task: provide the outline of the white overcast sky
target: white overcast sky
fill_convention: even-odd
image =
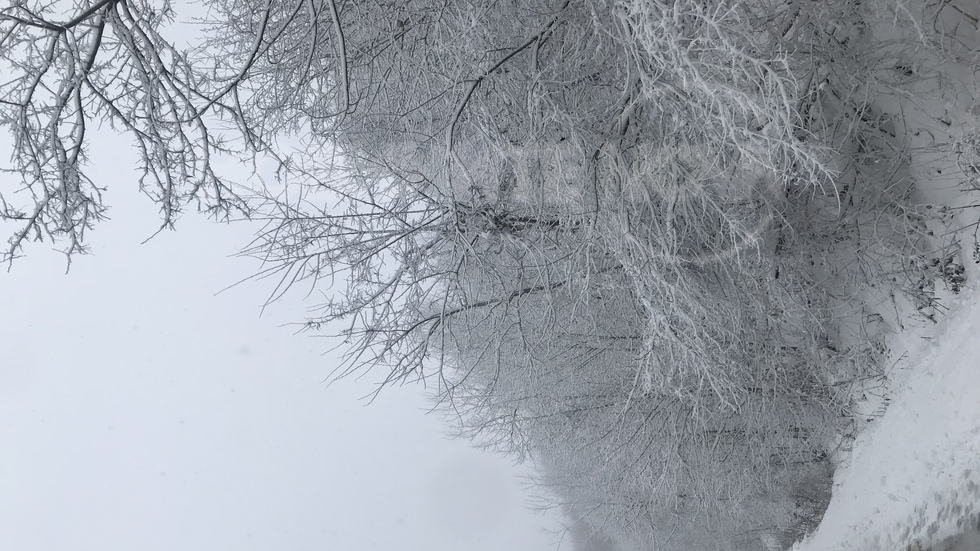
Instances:
[[[258,316],[268,285],[254,282],[215,294],[258,268],[254,261],[232,257],[251,237],[254,226],[211,224],[192,214],[183,217],[176,232],[164,232],[141,246],[159,224],[154,206],[139,194],[128,142],[102,132],[93,149],[93,179],[107,187],[111,219],[91,234],[94,255],[76,258],[66,276],[64,259],[47,244],[33,244],[8,274],[0,271],[0,549],[7,551],[139,550],[196,551],[246,550],[551,551],[559,548],[556,538],[544,529],[558,529],[560,519],[528,512],[528,496],[509,460],[471,449],[468,444],[442,438],[443,428],[417,387],[392,388],[367,407],[360,397],[372,391],[381,374],[328,386],[323,382],[336,363],[325,340],[296,335],[286,324],[303,318],[302,297],[292,296]],[[4,176],[3,193],[9,193],[16,182]],[[571,550],[567,537],[560,549]]]

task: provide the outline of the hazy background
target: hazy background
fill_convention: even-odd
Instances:
[[[509,461],[442,438],[443,427],[416,386],[388,389],[369,407],[359,398],[373,391],[381,373],[328,386],[323,382],[337,362],[325,340],[301,336],[284,324],[301,320],[305,306],[295,294],[258,315],[271,283],[247,283],[217,295],[218,291],[259,269],[255,261],[231,256],[249,241],[255,226],[211,224],[192,214],[180,220],[177,232],[165,232],[141,245],[157,228],[158,218],[151,202],[137,192],[128,143],[103,132],[92,152],[94,180],[109,187],[110,220],[91,233],[94,255],[76,258],[66,276],[64,259],[47,244],[34,244],[9,273],[0,270],[0,549],[13,551],[120,550],[264,550],[545,551],[559,548],[556,538],[542,528],[559,529],[557,515],[533,515],[525,507],[529,495]],[[17,182],[1,180],[6,192]]]

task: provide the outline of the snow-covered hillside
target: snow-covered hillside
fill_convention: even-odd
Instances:
[[[936,336],[922,335],[921,344],[910,343],[907,378],[903,387],[894,394],[888,411],[859,436],[848,464],[838,472],[833,499],[818,530],[804,543],[795,547],[797,551],[881,551],[927,549],[948,537],[964,532],[975,532],[980,522],[980,296],[974,294],[959,305],[959,312],[936,326]],[[975,539],[958,547],[937,546],[937,550],[980,550],[980,540]]]

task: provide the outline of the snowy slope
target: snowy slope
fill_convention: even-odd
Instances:
[[[980,514],[980,296],[974,295],[962,304],[959,313],[941,323],[939,334],[911,354],[910,371],[904,387],[896,392],[889,410],[859,436],[849,463],[838,474],[833,499],[818,530],[808,540],[794,548],[798,551],[860,550],[865,551],[912,549],[928,549],[930,544],[977,525]],[[980,549],[978,545],[961,549]]]

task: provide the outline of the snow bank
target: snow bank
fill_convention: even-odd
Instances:
[[[958,313],[942,323],[933,337],[921,337],[922,344],[910,343],[910,367],[905,384],[896,392],[889,410],[858,437],[850,461],[838,471],[833,498],[820,526],[809,538],[793,547],[795,551],[886,551],[923,549],[963,531],[976,529],[980,515],[980,295],[974,295],[956,309]]]

